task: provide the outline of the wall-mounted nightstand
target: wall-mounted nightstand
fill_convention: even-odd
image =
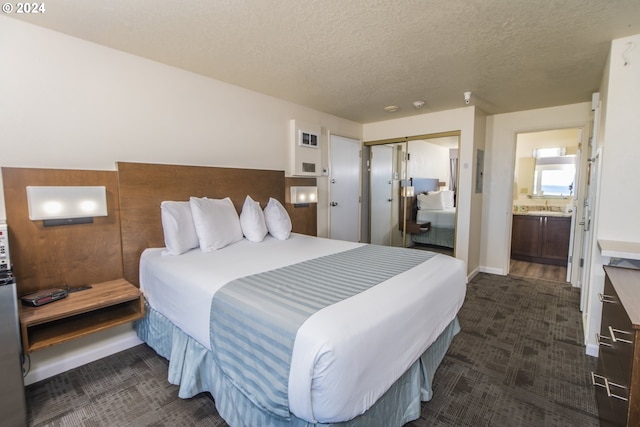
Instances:
[[[431,222],[417,223],[419,222],[411,221],[407,221],[406,226],[406,233],[409,234],[415,234],[424,233],[429,231],[431,227]]]
[[[25,354],[109,328],[133,321],[142,317],[144,313],[143,297],[141,291],[123,278],[101,283],[91,284],[91,289],[70,293],[66,298],[38,307],[29,307],[21,305],[19,311],[23,350]]]

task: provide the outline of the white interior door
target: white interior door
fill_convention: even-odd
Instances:
[[[600,115],[600,106],[595,104],[592,132],[589,144],[589,152],[590,158],[587,160],[589,164],[587,172],[587,191],[585,196],[582,217],[580,222],[582,235],[582,244],[578,274],[580,275],[581,298],[580,308],[583,313],[583,322],[587,321],[589,315],[587,301],[589,297],[590,288],[589,275],[589,267],[591,264],[591,249],[593,246],[593,234],[591,233],[594,204],[596,202],[600,164],[600,153],[596,150]],[[589,329],[585,327],[585,333]],[[588,342],[587,336],[584,342]]]
[[[582,233],[578,232],[576,236],[577,205],[578,198],[574,197],[571,201],[572,206],[571,211],[570,236],[568,254],[566,282],[572,283],[572,275],[574,267],[573,263],[574,259],[574,252],[576,256],[581,253],[581,249],[575,250],[574,245],[576,242],[580,245],[582,237]],[[582,149],[578,147],[576,155],[576,168],[574,184],[574,190],[576,195],[582,192],[581,185],[580,175],[582,170]],[[581,130],[578,142],[580,144],[582,137],[582,132]]]
[[[329,238],[334,239],[358,242],[360,238],[360,152],[361,148],[359,140],[332,135],[330,139],[330,168],[329,187],[330,209]]]
[[[381,245],[391,245],[392,232],[393,180],[393,148],[389,146],[380,145],[372,147],[371,156],[371,223],[370,227],[371,243]]]

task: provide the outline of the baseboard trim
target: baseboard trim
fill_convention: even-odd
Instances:
[[[467,282],[469,282],[480,272],[478,268],[477,268],[472,271],[472,272],[467,275]]]
[[[480,267],[479,270],[481,272],[491,274],[504,276],[506,275],[503,269],[488,267]]]
[[[87,345],[55,352],[51,352],[42,357],[36,352],[31,354],[31,359],[32,366],[29,372],[24,378],[25,386],[32,384],[86,364],[130,348],[134,347],[143,343],[137,336],[134,330],[129,330],[96,342],[90,343]],[[45,353],[45,349],[41,352]]]

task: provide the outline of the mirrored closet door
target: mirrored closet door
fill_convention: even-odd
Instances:
[[[458,167],[457,161],[458,157],[459,131],[445,134],[425,135],[384,141],[364,142],[370,146],[370,193],[369,214],[371,243],[396,246],[418,246],[453,254],[454,250],[457,205],[456,198]]]

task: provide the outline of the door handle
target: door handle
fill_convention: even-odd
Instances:
[[[332,202],[329,204],[333,207],[338,206],[338,203],[336,202]]]
[[[331,181],[331,184],[335,184],[336,182],[336,180],[335,179],[331,179],[330,183]]]

